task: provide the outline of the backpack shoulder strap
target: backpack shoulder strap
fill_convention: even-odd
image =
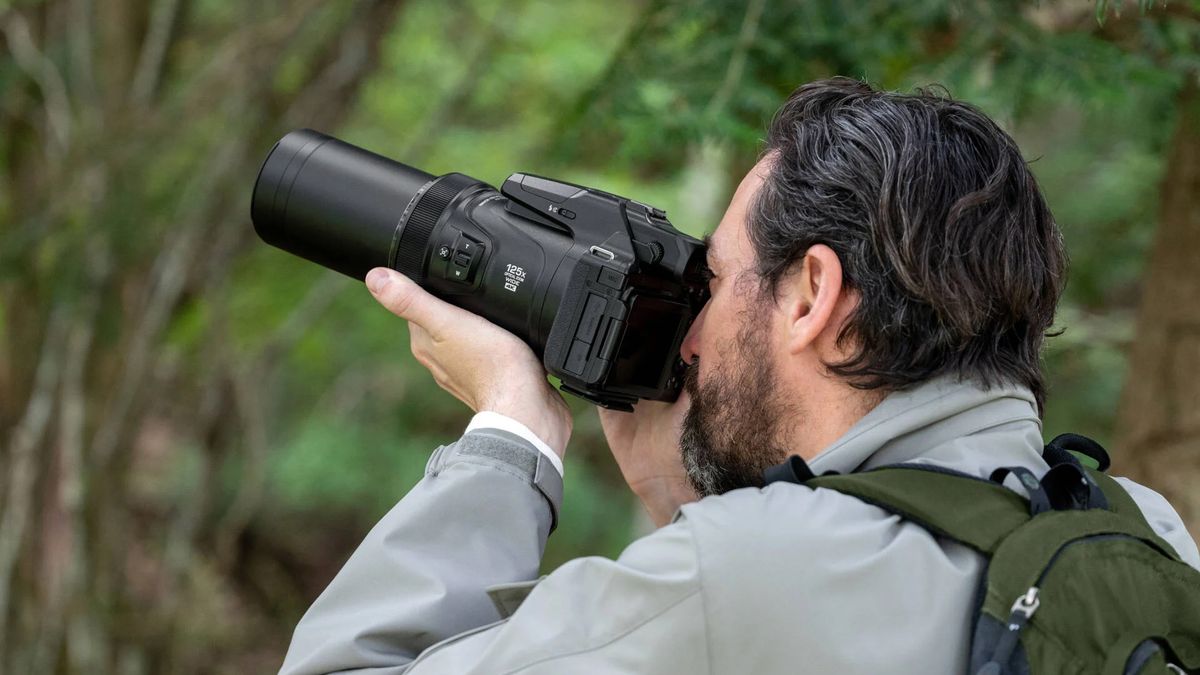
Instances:
[[[1124,516],[1132,517],[1140,521],[1145,521],[1141,510],[1133,499],[1116,480],[1099,470],[1087,469],[1088,476],[1100,487],[1107,500],[1109,510]]]
[[[1088,474],[1104,493],[1109,505],[1109,510],[1126,518],[1134,524],[1137,535],[1144,539],[1152,542],[1165,554],[1177,561],[1182,560],[1173,546],[1159,535],[1146,519],[1144,514],[1133,498],[1129,494],[1115,479],[1100,471],[1088,469]]]
[[[802,483],[812,488],[832,489],[854,497],[914,522],[935,534],[957,541],[989,557],[1008,534],[1030,519],[1028,503],[1017,494],[1000,485],[965,474],[926,465],[901,464],[845,475],[826,475],[809,478]]]

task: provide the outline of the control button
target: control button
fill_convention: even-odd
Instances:
[[[590,345],[580,340],[574,340],[563,368],[567,371],[577,375],[582,375],[587,363],[587,357]]]
[[[448,260],[451,256],[451,250],[449,246],[443,245],[438,249],[438,256],[444,260]]]
[[[574,212],[568,209],[560,209],[558,214],[567,219],[573,219],[577,216]]]
[[[604,297],[594,293],[588,295],[576,335],[576,338],[590,344],[596,341],[596,334],[607,302]]]
[[[454,280],[468,283],[472,281],[483,255],[484,249],[483,245],[465,235],[459,235],[450,251],[451,259],[451,264],[449,272],[449,277]]]
[[[600,284],[619,290],[623,287],[625,280],[625,275],[611,268],[606,267],[601,269],[598,279]]]
[[[639,258],[652,265],[656,264],[661,261],[665,253],[665,249],[661,243],[657,241],[644,242],[636,241],[634,243],[639,254]]]

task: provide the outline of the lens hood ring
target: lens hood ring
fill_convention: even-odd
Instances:
[[[422,187],[417,193],[397,225],[397,236],[393,237],[394,245],[389,257],[390,266],[419,284],[426,280],[425,261],[427,257],[427,247],[436,225],[449,204],[462,192],[479,181],[463,174],[451,173],[440,177]]]

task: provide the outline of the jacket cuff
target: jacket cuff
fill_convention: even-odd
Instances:
[[[511,475],[522,478],[545,499],[550,509],[550,533],[557,527],[558,514],[563,498],[563,479],[559,471],[542,452],[537,449],[528,441],[515,434],[495,428],[480,428],[468,432],[455,443],[438,449],[431,457],[426,468],[426,474],[435,475],[457,462],[465,461],[491,464]]]
[[[562,476],[564,472],[561,458],[543,441],[527,427],[520,422],[503,414],[492,411],[480,411],[473,417],[465,430],[464,434],[480,429],[495,429],[509,432],[530,443],[544,455]]]

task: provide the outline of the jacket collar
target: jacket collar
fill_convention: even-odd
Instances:
[[[929,463],[985,477],[996,467],[1017,465],[1043,469],[1041,425],[1033,395],[1026,387],[1004,384],[987,389],[972,381],[943,376],[889,395],[842,436],[807,463],[815,474],[828,472],[849,473],[902,462]]]

